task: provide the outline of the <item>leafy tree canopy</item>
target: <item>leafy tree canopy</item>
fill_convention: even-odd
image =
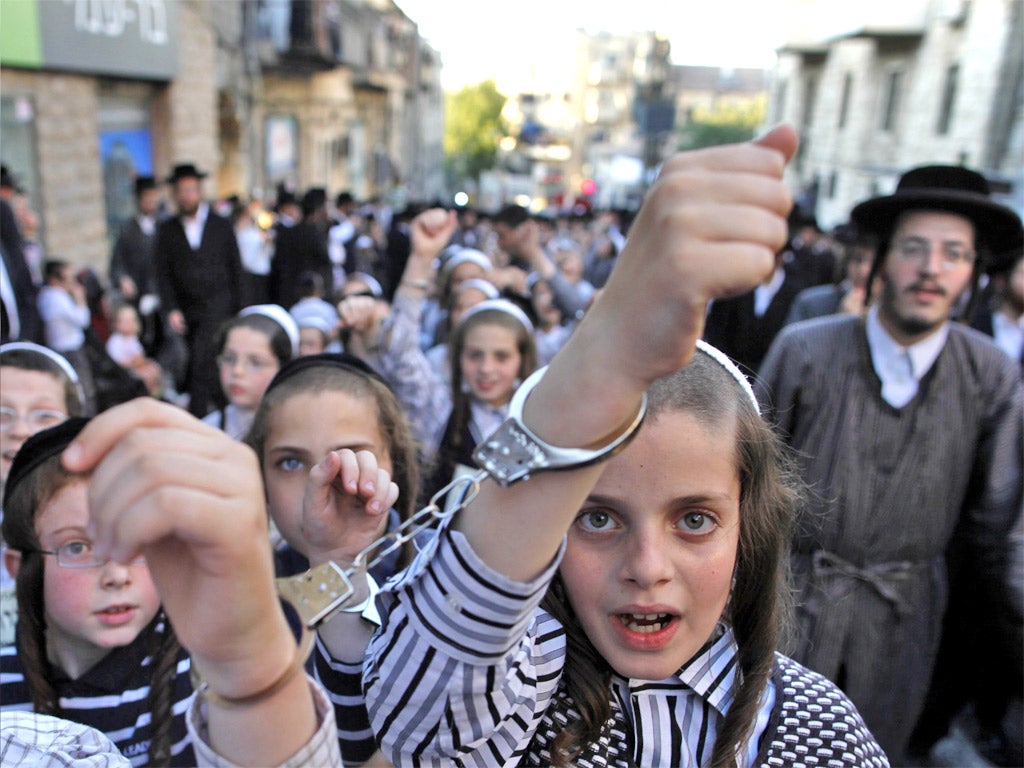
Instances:
[[[501,114],[507,97],[498,92],[495,80],[486,80],[475,85],[466,86],[458,91],[445,94],[446,111],[443,147],[447,166],[454,177],[476,179],[482,171],[490,169],[495,165],[498,142],[504,133]]]

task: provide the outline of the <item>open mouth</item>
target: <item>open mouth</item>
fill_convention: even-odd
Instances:
[[[647,634],[656,632],[661,630],[668,626],[672,619],[671,614],[661,613],[656,613],[652,614],[618,614],[617,617],[628,630],[642,634]]]
[[[132,610],[133,606],[125,604],[126,605],[118,605],[112,606],[97,612],[100,615],[117,616]]]

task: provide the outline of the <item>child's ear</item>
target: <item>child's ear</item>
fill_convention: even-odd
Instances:
[[[5,549],[3,554],[4,566],[11,577],[16,579],[21,563],[21,552],[10,549]]]

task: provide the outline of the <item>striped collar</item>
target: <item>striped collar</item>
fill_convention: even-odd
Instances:
[[[736,646],[732,629],[719,622],[712,637],[695,656],[685,663],[675,675],[660,681],[630,679],[625,681],[632,696],[645,695],[663,695],[668,691],[689,688],[716,710],[723,717],[732,703],[736,679]]]

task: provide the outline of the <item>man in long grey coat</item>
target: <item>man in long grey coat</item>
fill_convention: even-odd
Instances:
[[[955,537],[981,596],[1002,605],[1008,576],[1010,530],[1021,513],[1023,407],[1020,378],[1012,361],[987,338],[950,319],[952,309],[985,269],[994,269],[1023,243],[1020,217],[992,200],[983,176],[962,167],[927,166],[905,173],[894,194],[864,201],[851,212],[855,224],[879,238],[871,274],[880,278],[881,292],[865,317],[835,316],[793,324],[777,337],[760,368],[758,387],[765,409],[797,452],[802,473],[811,488],[794,541],[793,569],[797,588],[798,645],[793,657],[837,682],[852,699],[894,764],[903,764],[909,738],[923,707],[940,639],[948,589],[946,552]]]

